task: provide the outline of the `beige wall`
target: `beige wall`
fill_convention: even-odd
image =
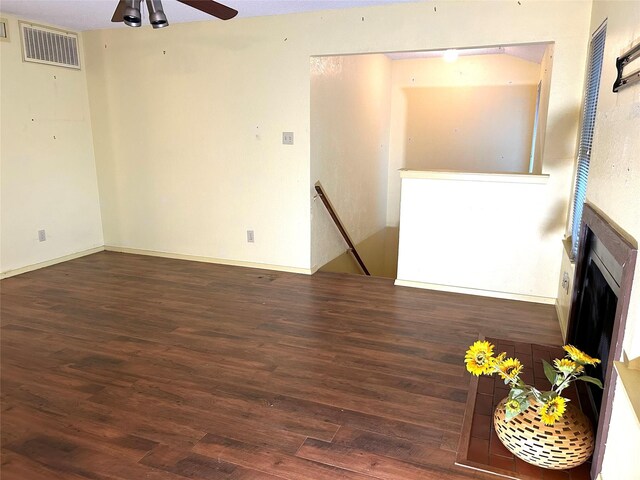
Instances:
[[[404,90],[406,103],[405,126],[405,167],[412,170],[448,170],[472,172],[500,172],[524,173],[528,172],[537,93],[537,84],[501,86],[441,87],[409,88]]]
[[[575,139],[575,117],[580,93],[575,75],[584,71],[585,30],[590,4],[583,2],[466,2],[441,3],[436,12],[428,2],[305,14],[173,25],[157,32],[149,28],[94,31],[84,34],[95,146],[106,244],[127,247],[306,268],[311,268],[310,115],[309,56],[556,41],[554,68],[560,70],[551,101],[569,110],[568,128]],[[565,182],[564,163],[571,165],[574,143],[556,157],[558,182]],[[295,146],[281,145],[281,131],[295,132]],[[246,244],[245,229],[255,229],[256,244]],[[567,132],[559,128],[553,134],[562,136]],[[566,202],[567,186],[559,202]]]
[[[391,61],[383,54],[327,57],[313,57],[311,63],[311,184],[320,181],[353,241],[357,244],[386,226],[386,209],[389,127]],[[312,204],[312,265],[321,266],[343,253],[348,248],[318,197]]]
[[[0,42],[1,86],[0,90],[1,120],[0,136],[1,184],[1,240],[0,271],[4,274],[101,246],[103,242],[85,71],[23,62],[17,18],[1,15],[9,20],[10,42]],[[38,242],[38,232],[44,228],[48,239],[44,242]]]
[[[475,172],[528,172],[537,87],[541,77],[541,64],[506,55],[460,56],[455,62],[449,63],[440,58],[423,58],[394,61],[392,65],[392,101],[387,224],[397,226],[399,217],[400,181],[399,169],[405,168],[416,170],[449,170]]]
[[[84,34],[96,154],[106,245],[218,259],[292,267],[309,267],[309,147],[308,124],[309,58],[301,53],[291,32],[287,31],[287,21],[276,18],[226,22],[207,22],[175,25],[159,31],[148,28],[97,31]],[[282,131],[294,131],[295,145],[282,145]],[[255,243],[247,243],[246,230],[255,231]]]
[[[633,86],[614,94],[611,88],[616,76],[615,59],[640,41],[640,6],[638,2],[617,2],[595,1],[591,21],[591,32],[595,31],[604,20],[608,18],[604,58],[587,192],[587,200],[636,240],[640,240],[640,133],[640,85]],[[603,468],[603,480],[610,480],[639,478],[638,455],[640,448],[640,425],[618,381]],[[640,268],[637,264],[623,344],[623,348],[630,359],[640,357]]]

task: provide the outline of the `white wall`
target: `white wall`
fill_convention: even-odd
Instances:
[[[515,176],[448,174],[427,174],[422,178],[402,178],[402,193],[398,269],[398,283],[450,291],[459,291],[508,298],[529,298],[534,301],[549,302],[556,298],[556,281],[560,258],[561,245],[557,232],[549,229],[549,201],[551,185],[544,177]],[[541,183],[526,183],[533,179]]]
[[[313,57],[311,63],[311,184],[320,181],[354,243],[359,243],[386,226],[391,61],[383,54],[327,57]],[[347,247],[320,199],[316,198],[312,205],[312,265],[321,266],[345,252]]]
[[[640,85],[629,87],[616,94],[611,91],[616,76],[615,59],[640,41],[640,4],[636,2],[617,2],[595,1],[591,21],[591,32],[595,31],[604,20],[608,19],[606,40],[587,192],[587,200],[636,240],[640,240],[640,131]],[[615,394],[613,409],[603,467],[603,480],[639,479],[638,454],[640,450],[640,425],[619,382]],[[640,265],[637,264],[623,344],[624,351],[630,359],[640,357]]]
[[[0,96],[1,107],[0,148],[1,170],[1,240],[0,269],[3,274],[102,246],[103,241],[85,71],[44,65],[23,62],[17,18],[1,15],[9,20],[10,42],[0,42],[1,81]],[[38,232],[45,228],[47,241],[38,242]]]
[[[450,170],[474,172],[528,172],[537,88],[541,75],[541,65],[509,55],[475,55],[459,57],[455,62],[449,63],[440,58],[421,58],[394,61],[392,65],[392,112],[389,171],[389,200],[387,224],[398,225],[400,186],[399,169],[406,168],[414,170]]]
[[[311,268],[310,74],[309,57],[319,55],[431,49],[555,41],[554,79],[550,94],[556,108],[568,107],[568,131],[574,136],[582,71],[589,6],[588,2],[538,2],[464,1],[439,4],[437,10],[428,2],[281,16],[181,24],[157,31],[149,28],[94,31],[84,35],[95,147],[106,243],[118,246],[304,268]],[[574,142],[556,158],[559,182],[565,181],[564,168],[573,155]],[[281,145],[281,131],[295,132],[295,146]],[[256,244],[246,244],[245,229],[255,229]],[[552,135],[562,137],[567,131],[556,127]],[[557,114],[550,106],[550,117]]]

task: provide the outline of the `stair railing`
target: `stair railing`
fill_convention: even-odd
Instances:
[[[348,251],[353,257],[363,271],[365,275],[370,276],[370,274],[347,232],[330,201],[323,189],[319,181],[315,185],[315,189],[335,224],[348,246]]]

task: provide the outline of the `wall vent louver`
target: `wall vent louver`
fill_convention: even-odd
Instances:
[[[77,69],[80,69],[80,62],[78,48],[78,34],[61,31],[47,27],[21,22],[20,27],[23,51],[23,61]]]
[[[8,22],[5,18],[0,18],[0,41],[9,41]]]

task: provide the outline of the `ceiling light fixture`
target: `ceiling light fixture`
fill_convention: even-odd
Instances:
[[[149,14],[149,20],[154,29],[161,28],[168,26],[168,21],[162,7],[161,0],[146,0],[147,5]]]
[[[140,27],[142,18],[141,14],[140,7],[141,0],[126,0],[126,7],[124,11],[123,19],[125,24],[132,27]]]
[[[459,55],[458,50],[454,49],[449,49],[445,51],[443,55],[443,60],[444,58],[445,62],[451,63],[456,61]]]

